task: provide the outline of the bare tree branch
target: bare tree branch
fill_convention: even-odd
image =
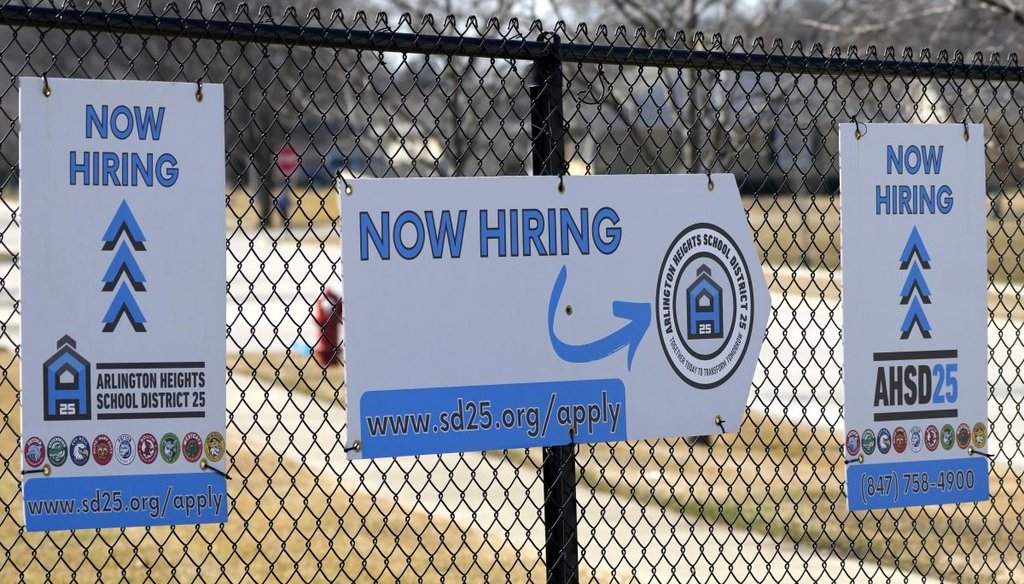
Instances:
[[[949,5],[950,10],[943,15],[938,25],[933,30],[929,38],[929,45],[935,45],[947,29],[950,19],[958,4],[962,0],[949,0]]]
[[[842,0],[829,7],[821,16],[821,20],[826,21],[830,19],[836,15],[846,10],[848,2],[848,0]]]
[[[973,0],[978,4],[997,12],[1010,16],[1016,24],[1024,25],[1024,12],[1020,7],[1001,0]]]
[[[772,14],[776,13],[780,5],[782,0],[772,0],[767,3],[751,24],[751,29],[756,30],[761,28]],[[844,0],[838,4],[845,4],[845,0]]]
[[[954,4],[945,6],[933,7],[916,12],[891,18],[884,22],[873,23],[856,27],[851,27],[808,19],[803,19],[799,22],[805,26],[829,32],[838,32],[845,31],[856,35],[890,30],[901,24],[934,15],[947,13],[955,9]]]
[[[649,23],[658,22],[658,16],[647,9],[648,3],[635,0],[614,0],[613,5],[620,13],[627,17],[631,25],[636,26],[642,26]]]

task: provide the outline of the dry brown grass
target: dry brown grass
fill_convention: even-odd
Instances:
[[[1000,559],[1001,550],[1024,549],[1024,528],[1018,519],[1024,508],[1023,476],[1001,465],[993,465],[990,481],[991,502],[887,511],[850,513],[846,508],[845,477],[841,437],[825,430],[778,420],[754,413],[744,420],[739,433],[710,438],[709,444],[666,440],[634,444],[616,443],[581,446],[582,480],[595,488],[651,506],[670,508],[714,522],[721,522],[828,550],[848,551],[868,561],[878,561],[927,575],[980,574],[980,581],[1012,582],[1009,571],[995,572],[989,566],[1024,567],[1013,560]],[[316,367],[303,369],[281,355],[269,355],[256,374],[265,381],[276,379],[286,387],[305,388],[321,399],[345,399],[333,391],[334,383],[322,383],[324,374]],[[341,371],[335,368],[325,375],[340,381]],[[532,449],[532,464],[539,465],[539,449]],[[521,461],[522,451],[512,451],[506,456]],[[660,470],[662,476],[652,481],[651,470]]]
[[[256,378],[264,385],[277,384],[287,389],[303,391],[323,403],[336,402],[343,407],[347,404],[344,383],[344,368],[338,364],[325,370],[318,366],[311,357],[297,353],[286,354],[285,352],[274,351],[253,357],[240,358],[229,364],[234,379]]]
[[[312,475],[306,468],[261,450],[266,444],[241,445],[229,435],[229,449],[233,456],[228,470],[234,479],[228,482],[232,507],[226,525],[144,528],[92,530],[74,532],[22,533],[20,526],[23,512],[17,471],[19,427],[15,385],[18,378],[18,361],[3,353],[0,363],[11,363],[0,394],[0,411],[12,413],[0,433],[0,459],[13,462],[14,467],[0,476],[0,499],[8,512],[0,520],[0,546],[8,552],[0,564],[4,582],[22,572],[26,582],[57,581],[153,581],[213,579],[222,574],[230,582],[300,581],[439,582],[443,575],[463,574],[468,581],[498,580],[518,582],[537,581],[543,577],[541,561],[527,552],[518,553],[505,542],[491,540],[479,531],[421,511],[408,511],[388,497],[375,496],[334,477]]]
[[[338,193],[331,185],[314,187],[295,186],[278,191],[287,201],[288,207],[287,216],[292,226],[329,225],[337,221],[339,214],[339,204]],[[257,226],[260,221],[253,197],[255,193],[253,189],[237,189],[227,195],[228,201],[228,224],[237,225],[239,220],[244,227]],[[281,217],[275,215],[271,220],[276,224],[281,224]]]
[[[1019,519],[1024,509],[1024,492],[1020,489],[1022,475],[995,464],[990,475],[990,503],[936,506],[903,510],[849,513],[846,506],[844,465],[841,438],[828,432],[756,415],[747,416],[738,433],[710,438],[710,444],[687,445],[683,440],[636,444],[600,444],[588,449],[584,480],[597,488],[638,499],[641,503],[665,506],[741,528],[747,528],[828,550],[848,551],[869,561],[878,561],[928,575],[978,574],[979,581],[1014,582],[1009,569],[1024,570],[1015,553],[1004,554],[1004,550],[1024,549],[1024,530]],[[647,470],[663,469],[663,477],[652,481]]]
[[[831,272],[840,275],[841,238],[840,233],[841,198],[815,197],[794,198],[780,195],[776,200],[769,197],[746,198],[744,202],[754,233],[756,250],[763,265],[779,267],[808,267],[824,274]],[[987,221],[988,251],[987,263],[989,275],[996,283],[1009,282],[1019,285],[1024,284],[1024,261],[1020,260],[1024,252],[1024,192],[1001,198],[998,207],[999,212],[990,214]]]

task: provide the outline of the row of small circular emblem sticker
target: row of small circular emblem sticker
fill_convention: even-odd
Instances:
[[[914,426],[907,430],[898,425],[891,433],[888,428],[878,429],[877,436],[871,428],[860,434],[855,429],[848,432],[845,445],[846,452],[851,456],[856,456],[863,450],[864,455],[872,455],[876,450],[880,454],[887,454],[891,449],[898,453],[902,453],[908,450],[919,453],[923,448],[935,452],[940,446],[945,450],[951,450],[956,444],[961,450],[972,446],[977,449],[983,448],[987,442],[987,426],[982,422],[977,422],[972,429],[967,423],[960,423],[956,428],[951,424],[944,424],[941,429],[933,423],[922,430],[920,426]]]
[[[223,458],[225,451],[224,437],[221,433],[214,431],[207,434],[205,440],[196,432],[189,432],[180,439],[175,433],[167,432],[159,441],[152,433],[144,433],[136,441],[130,434],[122,434],[113,439],[104,434],[97,435],[91,442],[83,436],[75,436],[69,442],[58,436],[52,437],[46,445],[39,437],[31,437],[24,444],[25,463],[30,467],[38,468],[48,459],[51,466],[62,467],[69,459],[74,465],[85,466],[91,459],[100,465],[105,465],[114,460],[124,465],[131,464],[136,458],[144,464],[152,464],[159,458],[167,464],[174,464],[180,457],[189,462],[198,462],[205,450],[209,462],[218,462]]]

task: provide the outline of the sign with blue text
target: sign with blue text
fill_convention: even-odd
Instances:
[[[849,507],[852,511],[988,500],[988,486],[987,355],[985,138],[981,125],[894,124],[840,125],[845,406],[845,452]]]
[[[365,458],[710,434],[736,430],[741,422],[769,311],[769,296],[733,175],[663,176],[564,177],[565,194],[558,193],[558,177],[359,180],[341,192],[349,441],[360,445],[349,456]]]
[[[26,527],[28,531],[222,522],[227,518],[225,438],[224,167],[223,94],[221,85],[177,83],[20,78],[21,331],[22,464]]]

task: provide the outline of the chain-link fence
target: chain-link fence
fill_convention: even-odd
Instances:
[[[1016,63],[929,52],[839,51],[714,36],[646,34],[606,27],[544,30],[536,23],[371,17],[358,13],[187,6],[156,8],[144,2],[140,7],[0,4],[0,201],[8,218],[0,231],[0,427],[1,581],[10,581],[510,581],[564,580],[666,582],[1022,581],[1024,448],[1021,312],[1024,197],[1021,193],[1024,103],[1014,96],[1024,72]],[[322,369],[309,351],[323,339],[310,307],[342,280],[334,176],[518,176],[537,172],[581,174],[731,172],[738,180],[772,297],[772,311],[745,419],[738,435],[552,448],[546,459],[572,464],[568,492],[545,470],[542,451],[528,450],[347,462],[344,455],[346,399],[343,368]],[[225,525],[27,534],[22,527],[19,449],[19,307],[18,76],[219,82],[225,85],[228,423],[232,509]],[[983,123],[986,129],[989,213],[989,412],[994,454],[989,503],[850,514],[846,508],[840,440],[843,384],[841,350],[837,123],[872,122]],[[575,531],[552,520],[574,516]],[[190,208],[170,220],[187,225]],[[561,97],[539,106],[545,92]]]

